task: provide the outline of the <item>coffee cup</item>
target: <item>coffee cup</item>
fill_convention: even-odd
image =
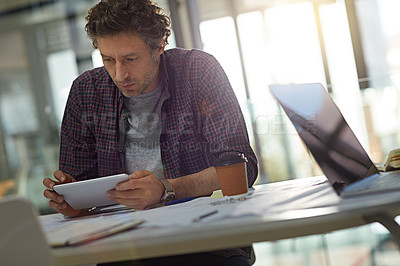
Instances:
[[[220,187],[223,195],[226,196],[233,196],[248,193],[248,186],[247,171],[246,167],[247,159],[242,154],[238,154],[232,156],[224,157],[216,161],[214,166],[216,170]]]

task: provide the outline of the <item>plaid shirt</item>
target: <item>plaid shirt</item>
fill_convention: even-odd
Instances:
[[[247,166],[249,186],[253,184],[257,176],[257,160],[249,144],[245,122],[235,95],[223,70],[215,58],[201,51],[195,50],[172,49],[164,52],[161,58],[161,71],[164,82],[163,90],[167,90],[170,97],[163,104],[161,113],[162,123],[162,132],[160,138],[161,157],[166,178],[175,178],[201,171],[213,165],[216,160],[225,156],[238,153],[244,153],[248,160]],[[125,146],[120,135],[119,124],[122,107],[122,95],[111,79],[104,67],[84,72],[74,81],[68,98],[61,129],[61,141],[59,169],[80,180],[115,174],[124,172],[123,160]]]
[[[249,144],[245,122],[235,95],[223,70],[216,60],[211,56],[203,52],[196,50],[171,49],[164,52],[161,58],[161,71],[163,78],[163,89],[168,92],[169,98],[164,101],[161,112],[162,128],[160,139],[160,146],[165,178],[174,178],[198,172],[212,166],[216,160],[228,155],[244,153],[248,160],[247,166],[249,186],[253,184],[257,176],[257,160]],[[102,67],[85,72],[74,81],[67,103],[61,130],[61,140],[59,169],[80,180],[115,174],[124,172],[124,159],[125,149],[123,131],[119,129],[121,120],[122,104],[122,95],[111,79],[106,70]],[[214,252],[221,256],[243,255],[250,257],[250,247],[225,250]]]

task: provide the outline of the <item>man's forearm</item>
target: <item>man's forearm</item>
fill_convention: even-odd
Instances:
[[[182,198],[194,196],[194,197],[211,195],[213,191],[219,189],[219,185],[217,176],[216,171],[214,167],[211,167],[197,173],[169,180],[174,189],[176,194],[176,198]]]

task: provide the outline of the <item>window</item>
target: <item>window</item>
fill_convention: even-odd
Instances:
[[[287,4],[277,3],[266,3],[262,1],[226,0],[213,1],[198,0],[201,17],[200,31],[205,51],[214,55],[225,69],[240,103],[246,119],[253,147],[257,153],[261,170],[258,182],[270,182],[319,174],[320,170],[309,155],[291,124],[268,92],[268,86],[273,83],[299,83],[320,82],[327,87],[353,130],[365,148],[376,161],[383,161],[385,146],[396,147],[399,140],[399,115],[398,90],[386,87],[393,80],[399,80],[396,71],[400,64],[396,59],[400,52],[400,42],[396,45],[396,37],[400,31],[397,17],[392,10],[396,10],[397,0],[377,1],[377,7],[373,6],[374,1],[356,0],[357,11],[364,14],[359,17],[362,38],[369,36],[368,41],[361,42],[365,47],[365,55],[371,88],[366,90],[360,90],[357,68],[358,53],[354,54],[352,33],[349,24],[349,11],[344,1],[295,1]],[[379,99],[373,97],[378,93],[374,88],[379,84],[386,88]],[[384,46],[377,36],[377,32],[386,35]],[[381,66],[386,66],[393,70],[390,78]],[[370,101],[378,101],[385,111],[378,111],[378,104],[371,104]],[[386,24],[395,25],[384,30],[377,24]],[[371,75],[374,70],[379,78],[384,76],[385,82]],[[383,57],[384,61],[375,66],[378,57]],[[222,10],[217,8],[222,5],[231,6]],[[394,122],[382,119],[386,117]],[[389,47],[387,54],[385,47]]]

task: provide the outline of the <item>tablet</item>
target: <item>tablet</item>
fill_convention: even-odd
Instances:
[[[129,180],[129,176],[126,174],[119,174],[110,176],[97,178],[75,182],[63,184],[55,185],[53,188],[57,193],[63,196],[65,201],[74,209],[83,209],[101,206],[116,204],[116,202],[107,200],[107,191],[114,189],[117,184],[124,181]]]

